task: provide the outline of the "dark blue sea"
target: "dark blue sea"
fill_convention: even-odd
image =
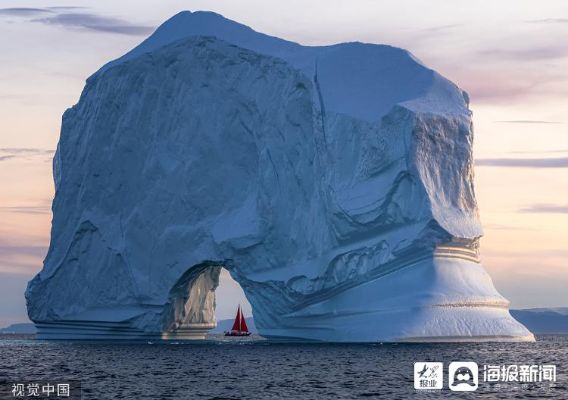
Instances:
[[[302,344],[276,343],[263,340],[214,340],[200,343],[134,344],[112,343],[58,342],[38,341],[29,337],[3,336],[0,340],[0,382],[5,398],[16,398],[11,391],[13,384],[20,382],[27,385],[34,382],[69,382],[80,391],[83,399],[354,399],[364,398],[377,399],[437,398],[476,399],[568,399],[568,336],[539,336],[536,343],[418,344]],[[483,381],[482,372],[483,365],[556,365],[556,382],[512,383],[492,383]],[[452,361],[475,361],[479,366],[479,387],[475,392],[459,393],[448,390],[447,366]],[[414,363],[423,361],[443,362],[443,390],[414,390]]]

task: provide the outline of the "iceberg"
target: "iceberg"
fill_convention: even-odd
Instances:
[[[200,339],[215,327],[215,291],[223,267],[242,287],[252,307],[258,334],[275,339],[364,342],[385,341],[531,341],[534,336],[508,313],[509,302],[499,294],[480,262],[479,241],[482,233],[473,186],[472,121],[467,94],[404,50],[389,46],[354,42],[325,46],[306,46],[262,34],[212,12],[183,12],[172,17],[132,51],[102,67],[89,78],[77,104],[64,112],[59,143],[53,164],[55,187],[51,241],[42,271],[29,283],[26,293],[29,318],[36,324],[39,339]]]

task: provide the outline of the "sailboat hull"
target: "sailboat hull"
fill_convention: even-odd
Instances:
[[[247,336],[251,335],[251,332],[237,331],[227,331],[229,332],[225,332],[225,336],[235,336],[240,337]]]

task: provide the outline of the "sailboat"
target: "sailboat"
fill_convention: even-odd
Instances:
[[[239,304],[237,311],[236,317],[232,327],[230,331],[225,331],[225,336],[247,336],[251,335],[246,324],[241,308]]]

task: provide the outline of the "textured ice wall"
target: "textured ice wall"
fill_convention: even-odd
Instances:
[[[309,49],[255,33],[259,43],[248,41],[245,47],[262,46],[254,52],[211,37],[158,37],[155,46],[108,65],[89,79],[78,104],[64,114],[60,140],[54,163],[56,190],[51,244],[42,272],[30,282],[27,292],[29,314],[43,337],[73,337],[136,338],[146,336],[172,338],[200,337],[214,322],[214,291],[221,265],[241,284],[250,302],[259,332],[268,336],[341,341],[401,340],[528,340],[532,334],[508,315],[508,303],[497,291],[478,261],[478,240],[482,233],[473,190],[472,127],[466,96],[461,90],[399,49],[357,43]],[[165,26],[189,19],[199,22],[211,14],[182,14]],[[242,30],[235,28],[234,41],[242,41]]]

